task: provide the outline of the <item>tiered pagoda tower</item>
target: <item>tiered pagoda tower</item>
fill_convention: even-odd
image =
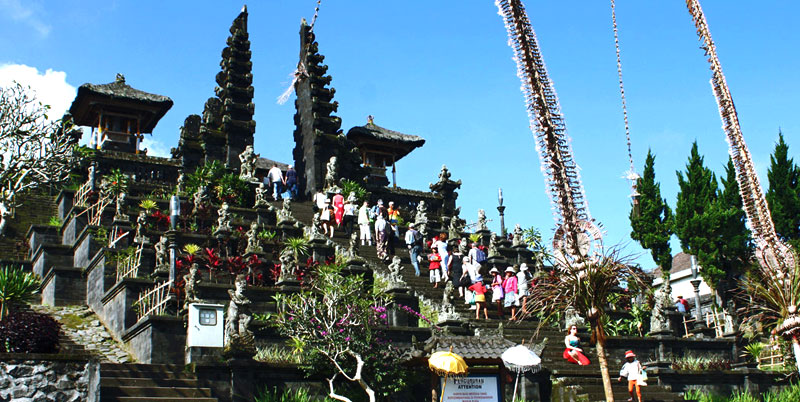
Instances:
[[[221,71],[215,76],[218,85],[215,89],[216,97],[210,99],[206,102],[199,131],[199,141],[202,145],[206,161],[220,160],[229,168],[238,169],[240,165],[238,155],[249,145],[253,145],[256,124],[253,119],[254,105],[252,101],[254,94],[251,56],[249,36],[247,29],[248,12],[245,6],[232,24],[226,47],[222,50]],[[187,146],[193,142],[191,130],[187,130]]]
[[[360,154],[355,145],[344,136],[341,127],[341,118],[332,114],[338,110],[338,102],[333,100],[335,89],[329,87],[332,77],[326,74],[329,66],[322,64],[324,57],[318,51],[318,44],[315,40],[315,35],[306,21],[302,19],[300,32],[301,46],[295,90],[297,97],[295,102],[296,112],[294,120],[296,126],[294,137],[296,145],[293,152],[296,169],[300,174],[299,185],[301,193],[310,194],[323,187],[327,161],[333,156],[337,156],[340,177],[360,179],[364,177]]]

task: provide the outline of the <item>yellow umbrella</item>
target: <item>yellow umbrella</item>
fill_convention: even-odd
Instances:
[[[430,369],[438,375],[440,376],[444,376],[444,383],[439,401],[443,401],[444,390],[448,376],[462,376],[467,374],[468,370],[468,366],[462,357],[452,352],[452,345],[449,352],[437,352],[432,354],[428,361]]]

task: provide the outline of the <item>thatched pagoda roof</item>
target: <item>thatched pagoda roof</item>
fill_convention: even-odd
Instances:
[[[350,129],[346,134],[347,138],[355,143],[360,149],[376,151],[395,155],[395,160],[398,160],[425,143],[425,139],[415,135],[406,134],[384,128],[370,122],[363,126],[357,126]]]

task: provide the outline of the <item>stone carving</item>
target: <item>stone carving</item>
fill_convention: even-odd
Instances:
[[[464,256],[468,255],[469,251],[469,247],[468,245],[469,243],[467,238],[462,238],[459,243],[458,249],[458,253],[463,256]]]
[[[579,315],[576,309],[572,306],[568,306],[564,312],[565,316],[565,327],[569,328],[574,325],[578,327],[585,327],[585,319]]]
[[[147,222],[147,216],[145,210],[140,210],[137,218],[137,222],[136,233],[135,241],[142,244],[145,244],[149,241],[146,237],[145,233]]]
[[[218,212],[218,216],[217,227],[216,232],[231,232],[231,227],[230,223],[231,221],[231,215],[229,211],[229,205],[225,202],[224,202]]]
[[[249,325],[252,319],[250,311],[250,307],[251,301],[244,294],[246,287],[246,276],[240,273],[235,280],[235,289],[228,290],[231,300],[228,306],[225,327],[226,351],[233,356],[249,355],[251,356],[255,354],[255,350],[252,332],[249,329]]]
[[[310,234],[312,239],[317,239],[324,238],[320,230],[321,224],[321,216],[319,211],[312,216],[312,222],[310,230]]]
[[[179,170],[179,172],[176,184],[176,193],[181,194],[183,194],[185,190],[185,175],[183,171],[184,170]]]
[[[258,186],[255,191],[255,203],[253,208],[269,207],[268,200],[269,190],[262,181]]]
[[[476,230],[481,231],[488,231],[487,222],[487,220],[485,212],[483,209],[479,209],[478,214],[478,221],[477,223],[478,229]]]
[[[338,175],[337,156],[332,156],[326,166],[327,171],[325,177],[325,188],[327,191],[331,191],[337,187]]]
[[[358,256],[359,244],[360,244],[359,239],[359,234],[355,231],[351,233],[349,241],[348,248],[347,252],[351,258],[355,258]]]
[[[122,193],[118,194],[116,198],[116,211],[113,220],[117,222],[126,222],[131,219],[127,213],[127,206],[126,193],[122,192]]]
[[[281,267],[278,282],[283,282],[295,279],[295,257],[293,251],[288,247],[284,247],[280,254],[279,259],[281,263]]]
[[[293,221],[292,208],[292,202],[291,198],[286,197],[288,198],[284,198],[281,210],[279,210],[277,214],[278,216],[278,222],[280,223]]]
[[[259,226],[258,222],[255,220],[250,224],[250,229],[246,232],[247,240],[247,244],[246,253],[262,253],[263,249],[258,238]]]
[[[212,97],[207,100],[204,106],[202,117],[202,121],[205,126],[212,129],[217,129],[222,123],[220,118],[221,114],[221,100],[216,97]]]
[[[651,316],[650,329],[651,333],[667,332],[671,331],[668,314],[669,307],[672,306],[671,293],[671,287],[669,281],[664,281],[657,291],[655,293],[654,297],[655,301]]]
[[[526,244],[524,243],[523,236],[524,234],[520,224],[516,224],[512,235],[512,247],[526,247]]]
[[[159,240],[154,246],[156,263],[155,264],[156,269],[162,269],[166,267],[168,271],[169,264],[168,255],[167,237],[162,235]]]
[[[451,174],[445,165],[443,165],[438,177],[437,183],[430,183],[429,186],[430,190],[442,197],[442,207],[441,214],[447,216],[458,216],[460,213],[460,207],[456,207],[456,200],[459,194],[455,191],[461,187],[461,180],[455,181],[451,180]]]
[[[452,302],[454,287],[452,281],[448,281],[445,286],[442,302],[439,309],[439,313],[438,322],[457,321],[461,320],[461,315],[455,311],[455,306]]]
[[[448,230],[448,238],[453,239],[457,239],[461,237],[463,229],[463,221],[456,216],[450,218]]]
[[[208,191],[208,188],[204,185],[200,185],[196,191],[193,196],[193,214],[197,214],[201,208],[209,202],[210,198]]]
[[[447,165],[442,165],[442,167],[438,176],[439,182],[445,182],[451,179],[451,174],[446,166]]]
[[[489,247],[488,252],[487,258],[497,257],[501,257],[498,249],[500,238],[496,233],[492,233],[490,239]]]
[[[394,256],[391,263],[388,265],[389,273],[389,277],[390,287],[397,288],[405,286],[405,282],[401,275],[401,271],[403,268],[402,264],[402,259],[398,256]]]
[[[184,310],[188,310],[188,304],[200,302],[201,300],[198,296],[198,286],[201,280],[198,272],[199,268],[199,263],[193,263],[190,267],[188,273],[183,276],[185,284],[184,287],[185,293]]]
[[[420,200],[416,207],[415,222],[419,222],[422,221],[427,222],[427,205],[424,200]]]
[[[258,158],[258,154],[255,154],[254,149],[252,145],[247,145],[244,151],[239,155],[239,159],[241,163],[240,172],[240,178],[247,181],[256,181],[257,179],[255,176],[256,163]]]

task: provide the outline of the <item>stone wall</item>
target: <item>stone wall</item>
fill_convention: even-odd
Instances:
[[[99,365],[96,361],[70,357],[27,354],[0,354],[0,401],[15,401],[24,402],[47,401],[84,401],[91,402],[99,400]]]

